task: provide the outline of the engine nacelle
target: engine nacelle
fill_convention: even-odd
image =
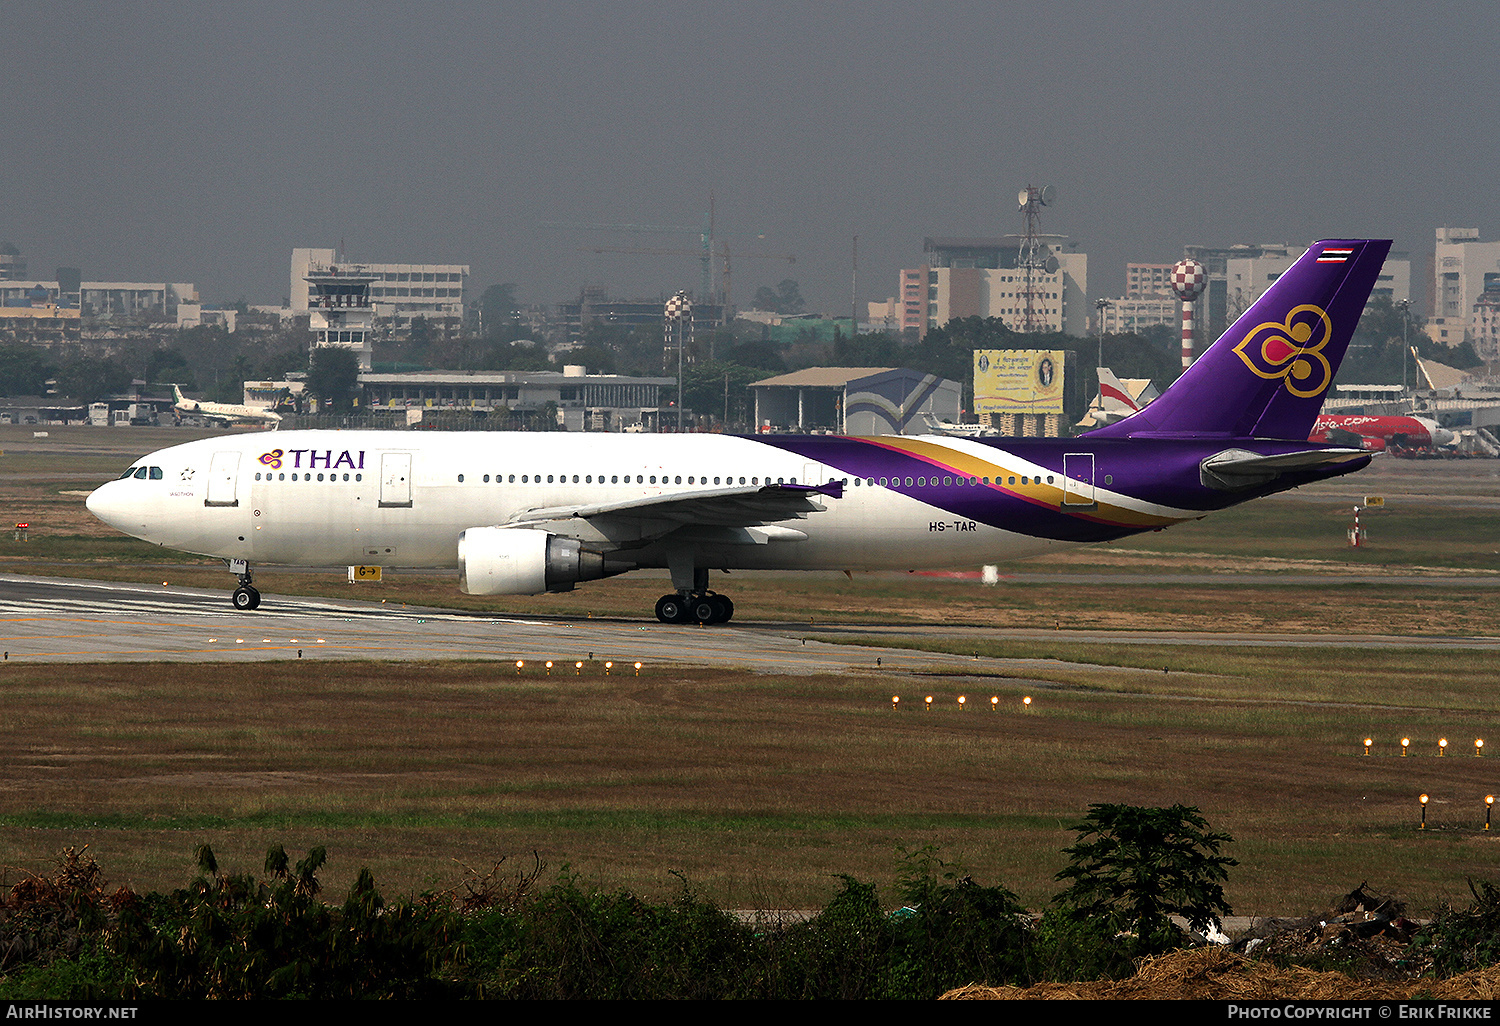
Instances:
[[[467,529],[459,535],[458,551],[461,592],[473,595],[531,595],[555,591],[568,591],[578,582],[598,579],[625,571],[630,567],[607,564],[601,554],[584,550],[577,540],[522,528],[483,527]]]

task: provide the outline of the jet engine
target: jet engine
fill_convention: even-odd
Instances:
[[[602,554],[585,550],[577,540],[522,528],[483,527],[467,529],[459,535],[458,552],[461,592],[474,595],[529,595],[572,590],[575,583],[603,578],[627,571],[631,566],[606,562]]]

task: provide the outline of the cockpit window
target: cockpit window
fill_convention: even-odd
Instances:
[[[120,475],[120,479],[127,479],[136,475],[138,468],[130,467]],[[144,469],[143,467],[138,469]]]
[[[163,480],[163,473],[162,468],[153,466],[149,468],[149,480]]]
[[[146,479],[148,475],[148,468],[143,466],[135,470],[134,476],[136,479],[141,480]]]

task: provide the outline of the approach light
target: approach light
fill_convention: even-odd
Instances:
[[[1445,755],[1445,750],[1448,744],[1447,738],[1440,738],[1438,744],[1440,757]]]
[[[998,696],[992,696],[990,700],[992,712],[997,711],[999,701]]]
[[[583,665],[583,661],[576,661],[575,664],[575,676],[581,676],[581,669]]]
[[[515,664],[517,671],[518,675],[522,673],[524,666],[524,660],[517,660]]]
[[[642,666],[642,662],[636,662],[634,665],[635,670],[635,674],[638,678]]]
[[[1426,811],[1429,800],[1429,795],[1424,793],[1419,796],[1419,800],[1421,807],[1421,818],[1419,826],[1419,830],[1426,830]]]
[[[553,665],[553,661],[548,660],[550,661],[546,661],[545,666],[547,672],[547,676],[550,676]]]
[[[957,700],[957,701],[962,712],[966,702],[966,696],[960,695]]]
[[[1476,738],[1474,742],[1475,752],[1476,757],[1482,756],[1482,750],[1484,746],[1484,742],[1482,738]]]
[[[897,708],[899,704],[900,700],[900,695],[893,695],[891,698],[891,702],[893,710]]]
[[[1484,830],[1488,832],[1491,828],[1491,811],[1496,797],[1492,794],[1485,796],[1485,802],[1486,806],[1485,813],[1485,821]]]
[[[1373,739],[1367,737],[1363,740],[1364,750],[1364,756],[1370,756],[1370,749],[1373,743]]]
[[[934,696],[928,695],[924,699],[925,709],[929,711],[931,707]]]
[[[1032,697],[1028,695],[1023,697],[1023,705],[1028,711],[1032,704]]]
[[[1403,737],[1400,742],[1402,750],[1401,755],[1406,758],[1408,748],[1410,745],[1410,741],[1409,737]]]
[[[608,676],[609,675],[613,665],[612,661],[606,661],[604,665],[605,671],[605,675]]]

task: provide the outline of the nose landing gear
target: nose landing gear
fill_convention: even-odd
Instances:
[[[258,608],[262,599],[260,593],[252,584],[253,576],[246,561],[236,559],[229,562],[231,572],[236,574],[239,584],[232,594],[231,603],[236,610],[249,611]]]
[[[706,625],[726,622],[733,617],[734,604],[728,597],[711,592],[696,593],[671,593],[660,598],[656,605],[656,616],[661,622],[671,624],[701,623]]]

